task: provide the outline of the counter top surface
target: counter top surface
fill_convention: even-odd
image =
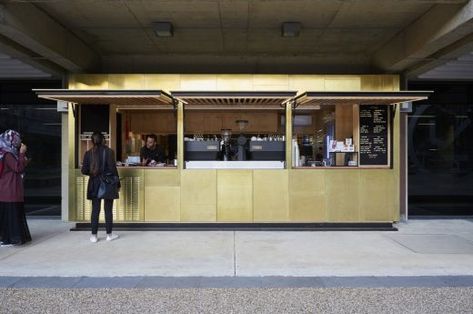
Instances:
[[[177,167],[173,165],[168,165],[164,166],[117,166],[117,169],[177,169]]]
[[[186,161],[186,169],[284,169],[284,161]]]
[[[300,167],[294,167],[291,169],[316,169],[320,170],[335,169],[356,169],[360,170],[373,169],[383,169],[381,170],[391,169],[388,167],[370,167],[350,166],[318,166],[314,167],[308,166],[304,166]]]

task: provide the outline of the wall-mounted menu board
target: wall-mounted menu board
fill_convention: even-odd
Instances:
[[[359,148],[360,166],[389,166],[389,105],[360,105],[359,114],[359,127],[360,133],[359,142]]]

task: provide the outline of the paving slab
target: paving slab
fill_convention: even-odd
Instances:
[[[236,233],[236,268],[238,276],[406,276],[451,275],[473,275],[473,254],[465,254],[460,257],[449,254],[437,254],[434,260],[430,254],[418,254],[390,238],[395,233],[391,232],[314,232],[310,233],[294,232],[250,232],[242,233]]]
[[[473,254],[473,242],[470,241],[455,235],[439,235],[399,234],[397,235],[387,235],[387,236],[400,244],[416,253],[431,254]]]
[[[135,288],[138,284],[145,277],[82,277],[74,284],[73,288]]]
[[[11,286],[14,288],[47,288],[51,287],[60,288],[72,288],[75,284],[79,282],[81,278],[77,277],[78,278],[60,277],[26,277],[16,282]]]
[[[24,278],[25,277],[0,277],[0,287],[3,288],[11,287],[14,284]]]
[[[438,279],[442,280],[444,284],[443,285],[443,286],[448,287],[473,287],[473,276],[447,276],[443,277],[438,277]]]
[[[99,243],[90,243],[88,232],[74,232],[64,231],[54,235],[44,241],[36,240],[34,220],[30,227],[32,232],[33,242],[26,246],[10,248],[1,248],[9,251],[0,256],[0,276],[83,276],[92,277],[139,276],[143,275],[152,276],[230,276],[234,274],[234,267],[233,232],[214,232],[210,233],[190,232],[126,232],[120,233],[120,239],[113,241],[104,241],[105,235],[99,232]]]
[[[198,277],[183,278],[183,277],[145,277],[135,286],[138,288],[196,288],[200,287],[200,278]]]

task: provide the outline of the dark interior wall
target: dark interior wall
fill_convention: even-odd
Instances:
[[[56,102],[38,99],[32,89],[41,88],[62,88],[62,82],[54,80],[32,80],[28,81],[18,80],[0,80],[0,133],[8,129],[13,129],[21,133],[23,142],[28,146],[27,155],[31,160],[24,177],[25,191],[25,204],[27,212],[31,214],[60,215],[61,189],[61,115],[56,111]]]
[[[427,100],[414,103],[412,112],[408,116],[408,198],[410,215],[473,215],[473,82],[412,82],[408,85],[410,90],[433,90],[434,94]]]

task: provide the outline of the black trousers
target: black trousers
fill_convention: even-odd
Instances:
[[[92,209],[91,220],[92,234],[97,234],[98,230],[99,217],[101,204],[101,199],[92,199]],[[112,233],[113,219],[113,210],[112,212],[113,204],[113,199],[104,199],[105,220],[106,224],[106,233],[108,234]]]
[[[24,202],[0,202],[0,241],[4,244],[23,244],[31,240],[31,235],[27,223],[25,215],[24,206]]]

